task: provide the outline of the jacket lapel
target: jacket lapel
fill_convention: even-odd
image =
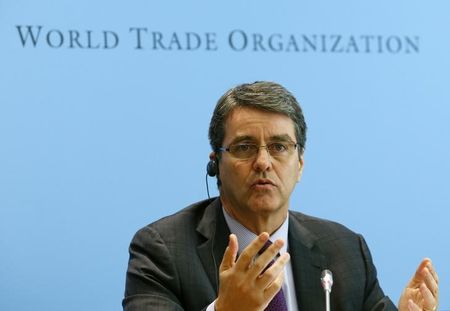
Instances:
[[[302,224],[303,218],[301,214],[295,214],[290,213],[288,238],[289,240],[289,251],[291,258],[297,302],[299,310],[325,310],[325,298],[320,279],[321,273],[326,267],[326,259],[316,244],[317,237]]]
[[[230,233],[228,226],[226,224],[221,208],[220,200],[217,198],[208,205],[197,227],[197,231],[205,238],[204,242],[200,243],[197,247],[198,254],[210,281],[216,293],[218,292],[219,276],[219,267],[221,263],[224,252],[228,244],[228,237]]]

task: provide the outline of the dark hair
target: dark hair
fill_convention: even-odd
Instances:
[[[271,112],[281,113],[289,117],[294,123],[297,143],[299,144],[299,154],[302,155],[305,147],[306,139],[306,132],[307,128],[301,107],[294,96],[286,89],[282,86],[274,82],[258,81],[250,84],[241,84],[227,91],[219,100],[215,108],[210,122],[209,131],[209,138],[212,149],[216,152],[222,145],[225,135],[225,122],[231,111],[237,107],[249,107]]]

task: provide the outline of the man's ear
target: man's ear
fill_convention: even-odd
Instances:
[[[299,164],[299,167],[297,182],[300,182],[302,176],[304,165],[304,160],[303,156],[304,155],[300,156],[298,164]]]

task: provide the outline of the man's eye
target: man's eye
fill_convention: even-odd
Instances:
[[[240,145],[236,145],[234,149],[235,149],[236,152],[247,152],[252,149],[252,145],[248,144],[238,144]]]
[[[287,151],[288,147],[288,146],[282,143],[273,143],[269,145],[269,150],[273,152],[279,153],[283,153],[283,152]]]

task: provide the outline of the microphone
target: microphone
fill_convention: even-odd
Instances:
[[[332,273],[331,271],[326,269],[327,270],[323,270],[321,276],[321,283],[325,293],[326,305],[326,311],[330,311],[330,296],[331,290],[333,283],[333,278]]]

